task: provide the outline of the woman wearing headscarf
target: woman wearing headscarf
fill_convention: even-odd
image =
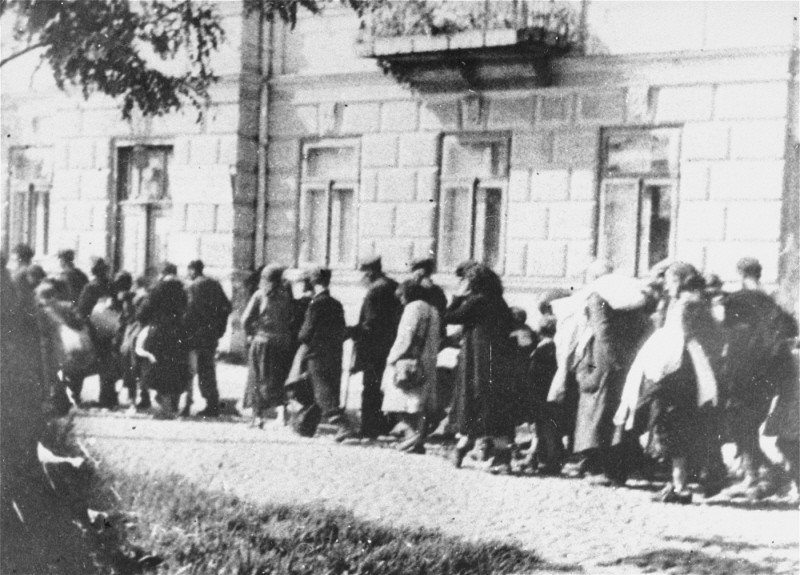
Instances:
[[[706,454],[709,449],[719,449],[719,445],[709,445],[711,438],[709,424],[713,422],[713,407],[719,403],[716,372],[721,350],[721,341],[704,293],[705,282],[693,265],[683,262],[674,262],[667,269],[665,275],[665,289],[669,299],[663,326],[650,337],[637,355],[626,380],[620,407],[614,422],[639,432],[645,424],[649,435],[647,450],[652,457],[670,462],[672,466],[672,481],[655,499],[667,503],[689,503],[693,497],[686,487],[691,464],[698,468],[706,467],[714,460]]]
[[[459,294],[454,297],[444,316],[447,324],[462,325],[463,333],[458,362],[451,419],[459,436],[454,458],[455,467],[460,467],[466,454],[473,446],[477,438],[488,437],[493,439],[494,455],[491,468],[496,472],[510,469],[511,447],[514,431],[514,400],[511,386],[509,369],[513,352],[509,336],[513,325],[512,314],[502,296],[503,290],[499,277],[485,265],[475,264],[465,270]]]
[[[253,409],[254,421],[263,426],[268,410],[278,408],[278,417],[285,422],[285,398],[284,385],[290,370],[294,350],[293,317],[294,304],[290,288],[283,279],[284,267],[272,263],[262,270],[259,287],[253,295],[243,313],[242,322],[250,343],[248,358],[248,375],[243,407]]]
[[[382,381],[383,400],[382,412],[395,414],[414,431],[400,446],[401,450],[413,453],[423,453],[427,422],[426,414],[430,408],[426,402],[435,392],[437,380],[436,366],[441,334],[439,312],[435,307],[425,301],[426,289],[415,280],[407,280],[398,287],[396,295],[404,307],[396,338],[390,350]],[[415,367],[414,385],[403,378],[405,365]]]

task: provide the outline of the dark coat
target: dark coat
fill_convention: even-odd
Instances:
[[[183,316],[187,308],[188,298],[182,282],[174,278],[160,280],[145,297],[137,309],[137,319],[142,325],[146,325],[164,316],[172,315]]]
[[[88,319],[97,303],[103,298],[111,295],[111,289],[110,282],[106,279],[102,279],[95,277],[84,286],[77,300],[76,308],[79,315],[84,319]]]
[[[399,322],[402,312],[402,307],[395,295],[398,285],[395,281],[385,276],[379,276],[369,287],[360,311],[358,324],[350,329],[350,335],[354,341],[355,362],[353,372],[362,371],[370,365],[381,373],[385,365],[386,359],[395,339]]]
[[[194,279],[187,288],[188,303],[186,313],[186,323],[192,349],[215,349],[219,338],[226,332],[228,317],[232,310],[232,306],[219,281],[202,275]]]
[[[84,272],[77,268],[73,267],[62,271],[59,278],[68,287],[68,297],[73,303],[77,303],[78,299],[89,279]]]
[[[772,398],[777,394],[784,396],[797,393],[791,389],[797,386],[796,369],[791,354],[790,340],[797,335],[797,323],[768,295],[758,290],[743,290],[726,296],[725,305],[725,330],[728,349],[722,378],[726,393],[725,406],[729,439],[739,441],[756,432],[767,415]],[[798,423],[790,423],[793,428]]]
[[[575,432],[575,453],[590,449],[610,447],[614,432],[613,417],[619,405],[626,376],[632,362],[650,328],[649,318],[644,308],[631,310],[614,310],[598,295],[594,293],[588,297],[586,311],[593,336],[585,347],[583,356],[576,358],[575,371],[580,390]]]
[[[162,394],[179,394],[185,391],[190,380],[189,359],[189,352],[184,322],[180,316],[171,315],[160,317],[150,323],[149,331],[144,343],[144,348],[156,357],[156,363],[144,362],[143,376],[143,382],[147,389],[151,389]]]
[[[304,321],[299,333],[299,341],[308,346],[308,371],[314,391],[315,400],[321,409],[323,416],[330,417],[338,414],[342,368],[342,352],[346,326],[342,304],[326,290],[314,296],[307,308]]]
[[[513,433],[515,405],[511,371],[513,351],[509,337],[512,327],[512,315],[503,298],[474,294],[463,297],[455,297],[445,313],[445,322],[464,326],[456,373],[453,405],[450,417],[457,432],[474,437],[488,436],[501,437],[511,437]]]

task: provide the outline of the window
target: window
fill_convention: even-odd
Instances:
[[[169,167],[173,148],[169,146],[146,146],[118,147],[117,182],[117,195],[118,201],[115,263],[117,267],[136,273],[154,274],[157,267],[167,260],[169,238],[171,231],[171,209],[169,187]]]
[[[323,265],[335,268],[350,268],[355,265],[356,253],[356,207],[359,169],[358,144],[352,140],[328,140],[306,145],[303,151],[301,194],[301,235],[300,258],[301,264]]]
[[[52,149],[26,147],[24,148],[12,148],[10,153],[11,223],[11,231],[10,243],[14,244],[22,242],[31,246],[37,254],[46,254],[49,249],[49,200],[52,183]]]
[[[135,146],[119,148],[118,179],[118,197],[121,202],[130,200],[143,202],[165,200],[169,200],[168,181],[168,170],[169,160],[172,154],[172,148],[167,146]]]
[[[644,275],[656,264],[670,256],[675,228],[677,177],[680,128],[660,128],[649,130],[626,130],[612,131],[605,134],[604,180],[601,187],[598,256],[612,261],[617,272],[638,276]]]
[[[442,187],[440,205],[439,262],[441,270],[452,270],[461,262],[467,259],[480,261],[496,269],[501,266],[503,216],[505,191],[507,187],[508,165],[508,137],[495,135],[445,136],[443,146]]]

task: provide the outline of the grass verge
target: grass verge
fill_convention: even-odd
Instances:
[[[135,518],[130,536],[131,541],[163,558],[162,572],[198,575],[203,574],[322,574],[402,575],[498,574],[527,573],[545,568],[552,572],[555,567],[543,563],[535,553],[504,543],[473,543],[445,536],[438,532],[389,527],[357,519],[348,511],[327,509],[315,506],[257,505],[227,493],[205,491],[179,476],[160,477],[146,474],[115,477],[113,483],[122,500],[121,506]]]

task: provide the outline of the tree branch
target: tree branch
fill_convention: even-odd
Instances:
[[[6,57],[0,60],[0,67],[4,66],[7,63],[29,52],[34,50],[45,46],[47,44],[44,42],[40,42],[28,46],[22,50]]]

